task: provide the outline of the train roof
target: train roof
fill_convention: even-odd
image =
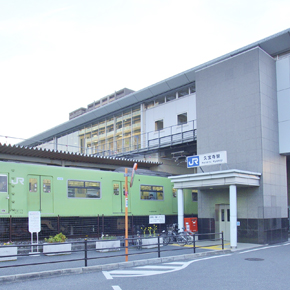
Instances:
[[[111,156],[102,156],[87,154],[66,152],[62,151],[43,149],[33,147],[29,147],[17,145],[8,145],[0,143],[0,161],[13,161],[33,163],[39,163],[51,165],[56,165],[68,167],[75,167],[98,168],[102,170],[114,170],[121,167],[133,167],[134,163],[138,163],[138,168],[143,169],[150,169],[157,166],[162,164],[161,162],[157,162],[133,159],[113,157]]]

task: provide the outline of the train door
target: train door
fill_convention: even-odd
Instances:
[[[8,187],[8,174],[0,174],[0,213],[7,213],[9,212],[8,205],[9,200]]]
[[[113,195],[112,200],[113,204],[112,205],[113,213],[125,213],[125,182],[123,181],[113,181]],[[130,187],[128,182],[128,212],[132,211],[131,210],[131,204]]]
[[[230,212],[229,205],[225,204],[219,204],[221,205],[217,205],[217,219],[219,226],[219,232],[223,232],[224,234],[224,240],[230,241]]]
[[[28,202],[28,211],[39,211],[43,214],[44,213],[53,213],[54,211],[53,200],[52,182],[52,178],[53,177],[49,176],[29,175],[28,178],[29,183]]]

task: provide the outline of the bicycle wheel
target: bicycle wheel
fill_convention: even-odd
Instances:
[[[136,242],[137,249],[140,250],[142,247],[142,240],[141,239],[137,239]]]
[[[178,235],[177,238],[177,242],[180,246],[184,246],[187,242],[187,239],[185,235],[181,234],[182,235]]]
[[[163,239],[163,245],[166,246],[169,244],[170,238],[167,236],[161,236]]]

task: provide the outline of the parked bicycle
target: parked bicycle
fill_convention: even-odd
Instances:
[[[187,236],[186,232],[180,232],[178,228],[177,229],[177,224],[173,224],[172,227],[168,227],[167,232],[165,231],[166,230],[162,231],[161,237],[163,238],[163,245],[168,245],[169,243],[171,244],[176,242],[177,243],[181,246],[185,246],[183,245],[187,244]]]
[[[137,230],[137,231],[136,246],[138,250],[141,250],[142,248],[142,241],[141,234],[139,230]]]

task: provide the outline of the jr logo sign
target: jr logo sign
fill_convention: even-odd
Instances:
[[[189,156],[191,157],[187,157],[187,165],[188,169],[190,167],[194,167],[199,166],[199,156]]]

